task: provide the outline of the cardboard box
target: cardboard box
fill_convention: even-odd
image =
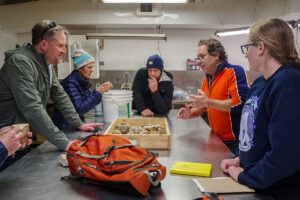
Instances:
[[[216,177],[214,178],[202,178],[194,179],[194,181],[200,190],[201,192],[216,193],[246,193],[255,192],[255,190],[250,188],[235,181],[230,177]]]
[[[111,124],[105,132],[104,134],[113,134],[116,125],[120,123],[125,121],[127,123],[133,126],[142,126],[150,124],[155,125],[161,125],[166,130],[166,134],[114,134],[125,138],[131,141],[131,143],[139,147],[145,148],[148,149],[170,149],[170,133],[168,123],[166,119],[167,118],[116,118]]]

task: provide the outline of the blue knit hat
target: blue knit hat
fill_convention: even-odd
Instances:
[[[163,61],[161,57],[159,55],[155,54],[151,56],[150,56],[147,61],[146,67],[148,68],[146,69],[153,68],[157,68],[161,70],[162,71],[164,67],[163,65]]]
[[[76,49],[72,56],[75,70],[77,70],[81,68],[90,63],[95,62],[94,58],[87,52],[81,49]]]

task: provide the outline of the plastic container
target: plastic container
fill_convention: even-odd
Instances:
[[[101,102],[95,106],[95,115],[96,117],[100,117],[103,116],[102,107],[102,102]],[[100,85],[100,83],[97,83],[96,86],[97,89]]]
[[[95,114],[98,118],[99,117],[103,116],[102,107],[102,103],[101,102],[95,106]]]
[[[132,110],[131,108],[132,106],[132,99],[133,101],[132,95],[132,91],[120,90],[109,90],[108,92],[104,92],[102,96],[103,111],[104,117],[104,121],[107,122],[111,122],[116,118],[120,117],[125,118],[130,118]]]

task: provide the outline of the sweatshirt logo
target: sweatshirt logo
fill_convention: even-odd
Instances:
[[[247,100],[243,109],[241,119],[241,123],[239,137],[239,148],[240,150],[245,152],[248,151],[254,146],[253,141],[254,131],[255,127],[254,120],[254,112],[257,108],[258,107],[257,104],[258,98],[257,96],[253,96],[253,97]]]

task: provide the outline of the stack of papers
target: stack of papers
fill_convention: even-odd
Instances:
[[[209,177],[211,173],[211,164],[199,163],[187,162],[179,161],[175,161],[170,170],[170,173],[180,174],[193,175],[198,176],[202,176]]]

